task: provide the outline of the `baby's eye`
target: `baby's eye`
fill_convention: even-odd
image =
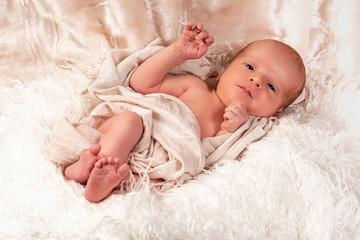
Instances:
[[[275,88],[272,84],[268,84],[269,88],[273,91],[276,92]]]
[[[254,67],[253,66],[249,64],[245,64],[246,68],[247,68],[252,71],[254,71]]]

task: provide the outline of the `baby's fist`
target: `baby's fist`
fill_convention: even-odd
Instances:
[[[196,59],[200,58],[205,55],[207,51],[209,46],[213,44],[214,38],[205,30],[203,25],[199,23],[195,25],[192,22],[188,22],[185,27],[177,41],[173,45],[176,51],[181,58],[186,60],[191,59]]]
[[[239,102],[232,102],[227,108],[226,106],[225,112],[223,116],[224,120],[221,125],[221,129],[231,133],[235,132],[238,128],[248,120],[248,114],[245,107]]]

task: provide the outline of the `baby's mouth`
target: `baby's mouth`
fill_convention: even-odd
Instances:
[[[252,98],[252,94],[251,94],[250,90],[247,89],[247,88],[240,86],[241,89],[248,94],[250,98]]]

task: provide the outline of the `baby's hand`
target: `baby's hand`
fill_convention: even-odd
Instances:
[[[209,35],[207,31],[203,29],[203,25],[199,23],[193,28],[194,24],[192,22],[188,22],[177,41],[174,44],[175,49],[181,58],[185,60],[192,59],[197,59],[202,57],[207,51],[209,46],[213,44],[214,38]]]
[[[247,121],[249,116],[248,115],[245,107],[239,102],[232,102],[227,108],[226,106],[225,112],[223,116],[224,120],[221,125],[221,129],[227,132],[232,133],[236,131],[239,127]]]

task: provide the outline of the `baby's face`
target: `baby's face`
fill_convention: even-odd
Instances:
[[[303,83],[303,77],[299,68],[289,53],[274,45],[274,43],[268,40],[262,40],[254,43],[236,57],[226,69],[223,74],[219,77],[219,81],[216,92],[226,106],[233,102],[241,102],[245,107],[249,115],[266,117],[275,115],[283,110],[283,106],[290,94],[300,88]]]

